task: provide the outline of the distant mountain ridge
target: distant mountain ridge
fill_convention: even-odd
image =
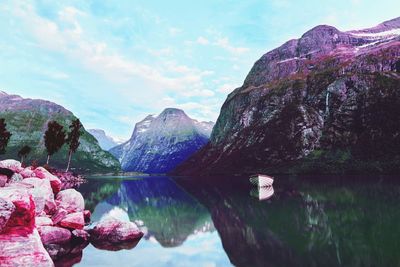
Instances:
[[[123,171],[135,171],[149,173],[165,173],[173,169],[176,165],[180,163],[207,143],[210,135],[213,124],[212,122],[199,122],[188,117],[183,110],[171,108],[167,108],[159,116],[149,115],[141,121],[136,124],[130,140],[110,150],[111,153],[120,160]]]
[[[99,143],[100,147],[103,149],[108,151],[110,149],[122,143],[123,142],[119,142],[112,137],[107,135],[104,130],[100,129],[88,129],[87,131],[95,137]]]
[[[23,145],[27,145],[31,146],[33,150],[28,156],[28,160],[39,160],[40,163],[45,163],[46,153],[44,144],[43,135],[47,128],[47,124],[50,120],[54,120],[63,125],[66,132],[72,120],[76,119],[73,113],[61,106],[52,102],[38,99],[21,98],[21,96],[8,94],[0,90],[0,118],[6,118],[7,128],[12,134],[7,150],[6,154],[0,156],[6,158],[14,158],[18,159],[17,153]],[[71,165],[73,170],[88,172],[108,172],[117,171],[121,168],[119,162],[108,152],[101,149],[96,139],[84,129],[83,134],[80,139],[80,145],[77,152],[73,155]],[[50,165],[59,168],[65,168],[67,158],[67,149],[65,145],[61,150],[51,157]]]
[[[245,79],[242,86],[232,91],[227,97],[212,133],[209,144],[176,169],[174,173],[187,175],[202,174],[271,172],[284,173],[399,173],[400,166],[400,17],[371,28],[344,32],[327,25],[321,25],[313,28],[305,33],[298,39],[289,40],[281,46],[263,55],[254,65]]]

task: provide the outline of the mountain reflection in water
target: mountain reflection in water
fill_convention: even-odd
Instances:
[[[345,177],[340,182],[332,178],[324,178],[324,183],[310,182],[299,178],[290,182],[284,177],[275,179],[274,188],[254,192],[247,178],[233,177],[185,178],[150,177],[145,179],[135,180],[90,179],[89,183],[82,185],[78,190],[83,193],[88,207],[93,213],[93,219],[98,220],[105,216],[112,216],[137,222],[145,232],[145,236],[134,249],[115,252],[100,251],[90,246],[85,249],[82,261],[79,266],[228,266],[232,264],[236,266],[397,266],[400,261],[399,249],[400,227],[398,223],[400,219],[400,188],[396,183],[360,182],[351,182]],[[258,201],[263,198],[269,199],[265,201]]]

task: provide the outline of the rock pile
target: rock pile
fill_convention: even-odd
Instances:
[[[143,235],[134,223],[109,220],[89,226],[90,218],[90,211],[84,209],[84,200],[81,194],[74,189],[61,190],[62,184],[59,178],[41,167],[35,168],[31,167],[23,168],[19,162],[14,160],[0,161],[0,266],[54,266],[53,260],[58,261],[64,257],[71,264],[80,262],[83,250],[89,242],[95,243],[97,247],[105,249],[114,249],[113,244],[123,243],[123,248],[134,247]]]

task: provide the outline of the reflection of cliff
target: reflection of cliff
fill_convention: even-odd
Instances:
[[[177,186],[167,177],[159,178],[148,178],[140,180],[130,180],[122,181],[116,190],[112,190],[114,194],[94,194],[97,196],[105,196],[102,205],[97,205],[96,209],[103,207],[103,212],[109,212],[112,206],[121,208],[126,211],[131,221],[142,221],[148,232],[145,238],[154,237],[163,247],[175,247],[181,245],[186,239],[190,235],[200,231],[208,231],[213,229],[210,225],[210,217],[206,209],[190,196]],[[115,185],[103,185],[102,189],[97,191],[103,192],[115,187]],[[93,195],[88,194],[93,199]]]
[[[389,186],[384,188],[373,185],[359,185],[347,187],[310,185],[301,184],[299,192],[277,187],[274,197],[265,203],[249,197],[247,185],[230,179],[228,184],[221,178],[221,185],[216,184],[215,179],[209,182],[203,181],[186,182],[178,180],[179,184],[193,195],[210,210],[214,224],[222,240],[223,246],[234,266],[396,266],[400,260],[400,256],[396,252],[400,247],[397,241],[400,237],[400,228],[398,224],[400,217],[400,205],[398,201],[400,193]]]

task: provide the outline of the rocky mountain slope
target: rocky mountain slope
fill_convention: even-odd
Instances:
[[[212,133],[210,143],[174,171],[181,174],[250,173],[264,171],[276,172],[319,173],[354,173],[367,172],[390,173],[399,172],[400,166],[400,17],[368,29],[344,32],[327,25],[318,26],[305,33],[298,39],[291,40],[264,55],[256,62],[242,85],[228,95]]]
[[[120,143],[110,136],[107,135],[104,130],[98,129],[88,129],[87,131],[94,136],[99,143],[100,147],[105,150],[108,150],[122,143]]]
[[[149,173],[164,173],[171,170],[205,145],[208,141],[213,124],[212,122],[199,122],[188,117],[183,110],[171,108],[167,108],[158,116],[149,115],[144,119],[136,124],[131,138],[125,143],[110,150],[111,153],[120,160],[123,171],[133,171]]]
[[[0,92],[0,119],[5,117],[8,129],[12,134],[7,150],[6,154],[0,156],[4,158],[18,158],[17,154],[19,150],[23,145],[30,145],[34,150],[28,155],[28,161],[37,160],[41,163],[45,163],[46,153],[44,144],[43,135],[47,128],[47,124],[50,120],[54,120],[63,125],[66,131],[72,120],[77,119],[72,113],[61,106],[51,102],[37,99],[26,99],[16,95],[10,95],[4,92]],[[119,162],[108,152],[101,149],[96,139],[84,129],[80,142],[80,146],[72,158],[72,170],[77,170],[85,172],[106,172],[119,170],[120,166]],[[67,149],[65,145],[61,150],[51,157],[50,165],[61,168],[65,168],[67,160]]]

